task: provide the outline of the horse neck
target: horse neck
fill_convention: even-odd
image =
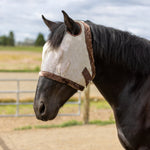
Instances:
[[[104,38],[103,40],[100,34],[103,34],[101,30],[101,33],[99,32],[98,27],[94,26],[91,26],[92,35],[93,41],[93,48],[95,63],[96,71],[96,75],[93,81],[96,86],[98,89],[109,103],[110,103],[111,106],[116,105],[117,105],[119,96],[124,90],[128,85],[129,82],[130,84],[133,80],[133,84],[135,84],[135,75],[134,75],[129,71],[124,68],[120,65],[116,63],[109,62],[108,60],[108,63],[106,59],[102,58],[101,51],[103,48],[103,51],[110,49],[111,51],[111,46],[115,45],[113,44],[119,45],[108,35],[104,34]],[[114,42],[110,44],[111,39],[113,41]],[[104,29],[102,30],[105,30],[105,27],[103,27]]]
[[[96,75],[93,81],[96,86],[101,93],[105,98],[111,105],[111,106],[116,105],[117,105],[118,101],[118,98],[120,94],[125,88],[129,82],[129,78],[132,79],[132,76],[124,70],[119,66],[114,66],[110,64],[106,64],[101,62],[101,65],[100,63],[96,63]]]

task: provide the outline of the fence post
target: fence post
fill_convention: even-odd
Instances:
[[[90,97],[90,83],[84,91],[84,95],[83,108],[83,122],[84,124],[88,124],[89,120],[89,111],[90,107],[89,109]]]
[[[19,94],[20,90],[20,82],[21,81],[17,80],[17,93],[16,106],[16,115],[18,118],[19,114],[19,105],[20,93]]]

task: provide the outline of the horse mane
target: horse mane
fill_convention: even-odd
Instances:
[[[95,59],[101,59],[106,63],[116,64],[120,65],[134,73],[144,74],[149,74],[150,72],[150,41],[132,34],[128,32],[115,29],[110,27],[106,27],[101,25],[97,25],[89,21],[85,22],[90,26],[93,40],[92,42],[95,56],[94,54]],[[64,23],[63,22],[59,22],[52,28],[51,33],[48,39],[52,47],[57,48],[59,47],[61,43],[66,32],[66,27]]]
[[[113,28],[107,27],[101,25],[97,25],[89,21],[87,23],[90,25],[93,38],[93,48],[96,52],[95,53],[95,58],[98,58],[100,55],[100,59],[102,59],[105,63],[121,65],[122,66],[131,72],[140,74],[145,75],[150,73],[150,42],[146,39],[137,36],[125,31],[118,30]]]

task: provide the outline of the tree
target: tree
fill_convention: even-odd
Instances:
[[[4,36],[0,36],[0,45],[7,46],[7,45],[12,46],[16,45],[15,44],[14,33],[11,31],[10,30],[9,36],[5,36],[4,34]]]
[[[8,37],[6,36],[1,36],[0,39],[0,45],[6,46],[8,42]]]
[[[7,45],[12,46],[14,46],[15,45],[14,34],[11,30],[8,37]]]
[[[39,33],[36,40],[35,41],[35,46],[43,46],[45,42],[44,37],[42,33]]]

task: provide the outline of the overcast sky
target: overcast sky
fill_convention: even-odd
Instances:
[[[57,21],[63,21],[63,16],[60,10],[65,10],[73,19],[82,20],[90,20],[98,24],[100,24],[129,31],[137,35],[150,39],[150,0],[0,0],[0,35],[8,35],[10,30],[14,31],[16,40],[18,41],[22,41],[27,38],[35,39],[38,33],[40,32],[44,34],[45,38],[47,38],[49,31],[43,22],[41,18],[41,13],[50,20]]]

